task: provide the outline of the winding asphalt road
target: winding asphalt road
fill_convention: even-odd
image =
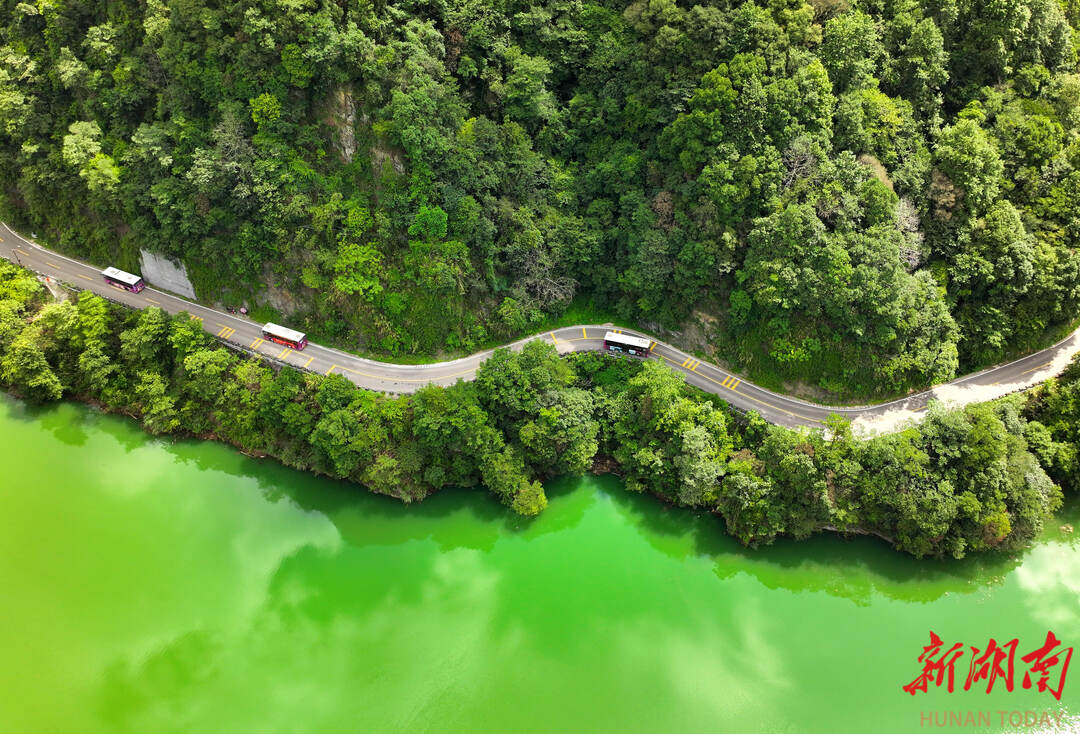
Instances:
[[[297,368],[323,374],[340,373],[362,388],[390,393],[410,393],[429,383],[444,385],[473,378],[479,365],[495,350],[488,350],[453,361],[421,365],[399,365],[366,359],[313,343],[300,352],[261,339],[261,323],[210,308],[149,286],[137,294],[106,285],[98,268],[45,249],[0,223],[0,256],[43,275],[136,308],[157,306],[170,313],[187,312],[210,334],[266,358],[277,360]],[[830,414],[838,414],[850,420],[871,419],[896,411],[923,412],[937,390],[930,390],[884,404],[859,407],[837,407],[823,406],[768,391],[665,343],[655,342],[653,355],[684,375],[688,383],[718,395],[736,408],[756,410],[769,422],[790,427],[820,427]],[[1058,356],[1072,350],[1080,338],[1080,329],[1058,344],[1010,363],[954,380],[948,387],[992,386],[1026,382],[1033,374],[1047,369]],[[532,339],[550,340],[560,352],[600,350],[605,330],[621,331],[606,325],[585,325],[559,328],[547,333],[522,339],[507,345],[516,350]]]

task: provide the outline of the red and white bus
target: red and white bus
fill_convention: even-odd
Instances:
[[[145,283],[141,277],[118,269],[113,267],[108,267],[101,273],[105,281],[112,286],[122,288],[137,293],[144,289]]]
[[[608,352],[616,354],[625,354],[646,359],[650,355],[653,342],[647,339],[610,331],[606,331],[603,342],[603,349]]]
[[[304,333],[271,323],[266,323],[262,329],[262,336],[265,340],[293,348],[297,350],[301,350],[305,348],[308,342]]]

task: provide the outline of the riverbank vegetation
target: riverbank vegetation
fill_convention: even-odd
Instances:
[[[1015,550],[1032,540],[1061,504],[1061,486],[1076,491],[1080,416],[1080,364],[1033,393],[951,411],[935,407],[920,425],[870,440],[857,440],[842,420],[830,423],[828,434],[771,426],[754,414],[739,416],[717,397],[692,389],[664,363],[613,358],[596,352],[559,356],[550,344],[533,340],[519,354],[501,349],[482,365],[474,382],[425,387],[411,396],[391,397],[359,389],[340,375],[322,376],[267,364],[222,346],[185,314],[170,317],[158,308],[130,311],[84,291],[76,301],[49,302],[32,275],[12,265],[0,262],[0,379],[6,387],[31,400],[81,399],[137,419],[153,434],[221,439],[249,453],[274,456],[289,466],[347,479],[410,503],[446,486],[484,486],[520,515],[535,515],[547,506],[541,480],[568,472],[615,471],[631,491],[648,492],[674,504],[719,515],[734,538],[754,546],[784,535],[803,538],[822,530],[877,534],[914,556],[962,556],[970,551]]]
[[[992,8],[977,0],[875,2],[542,0],[538,2],[280,2],[0,0],[0,214],[41,233],[47,242],[97,262],[137,269],[139,247],[183,259],[204,298],[254,298],[321,340],[375,355],[428,355],[463,351],[525,333],[559,314],[577,297],[653,332],[692,326],[685,345],[762,382],[847,395],[891,394],[951,377],[1048,338],[1046,329],[1075,319],[1080,303],[1080,112],[1075,2],[1009,0]]]

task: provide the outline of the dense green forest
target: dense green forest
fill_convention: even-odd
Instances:
[[[689,328],[705,352],[744,372],[841,392],[894,392],[944,379],[1045,339],[1047,328],[1074,320],[1080,304],[1080,78],[1077,73],[1077,0],[788,0],[712,2],[569,0],[479,2],[204,0],[0,0],[0,205],[3,215],[72,253],[134,269],[139,247],[181,258],[203,297],[273,302],[290,324],[348,348],[393,355],[429,355],[464,350],[525,332],[576,302],[653,330]]]
[[[547,503],[540,480],[565,473],[612,470],[624,478],[628,490],[650,492],[671,503],[717,514],[734,537],[747,544],[769,543],[780,534],[800,538],[822,530],[878,534],[911,554],[960,557],[971,551],[1016,550],[1032,540],[1062,503],[1062,487],[1074,493],[1080,483],[1080,362],[1035,392],[950,412],[935,407],[919,426],[868,440],[855,439],[844,421],[830,422],[829,431],[798,432],[732,413],[719,398],[695,390],[665,364],[586,352],[559,357],[551,345],[534,339],[519,354],[503,348],[482,365],[474,382],[425,387],[412,396],[390,397],[359,389],[338,374],[325,377],[282,367],[277,373],[261,361],[229,351],[183,313],[171,318],[157,307],[133,312],[84,291],[77,301],[47,302],[35,278],[22,269],[0,262],[0,383],[31,400],[83,399],[136,418],[152,433],[218,438],[251,453],[276,456],[286,464],[358,482],[377,492],[414,502],[445,486],[483,486],[521,515],[539,514]]]

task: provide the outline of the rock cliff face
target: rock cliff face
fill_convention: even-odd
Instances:
[[[334,130],[334,134],[330,141],[331,145],[343,162],[349,163],[354,160],[360,144],[357,140],[357,125],[364,129],[371,125],[370,115],[362,109],[358,108],[352,86],[343,83],[332,90],[321,105],[319,115],[323,122]],[[372,167],[375,172],[381,171],[388,162],[396,174],[403,174],[406,169],[403,153],[399,150],[394,149],[383,141],[377,140],[370,144],[370,152]]]
[[[299,310],[299,304],[295,296],[286,288],[279,283],[271,268],[268,264],[263,270],[261,280],[264,286],[257,295],[259,300],[270,305],[284,316],[289,316]]]
[[[145,250],[140,251],[141,270],[140,274],[147,283],[191,299],[195,301],[196,297],[194,288],[189,279],[184,264]]]
[[[357,109],[351,85],[339,85],[330,92],[324,103],[321,116],[324,122],[334,129],[336,133],[331,142],[335,150],[343,161],[347,163],[353,161],[357,148],[355,129],[357,119]],[[363,119],[363,124],[368,121]]]

